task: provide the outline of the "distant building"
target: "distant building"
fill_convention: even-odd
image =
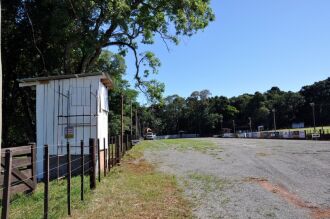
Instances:
[[[258,130],[259,132],[264,131],[264,126],[258,126]]]

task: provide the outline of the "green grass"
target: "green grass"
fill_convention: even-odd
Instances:
[[[124,158],[121,166],[115,167],[108,176],[102,179],[101,183],[97,183],[97,189],[93,191],[89,191],[89,177],[84,177],[85,189],[85,202],[80,201],[80,177],[73,177],[71,187],[71,202],[73,218],[89,218],[93,217],[102,218],[192,218],[192,214],[190,208],[190,204],[183,199],[182,191],[178,187],[177,182],[175,177],[163,173],[159,173],[154,170],[153,166],[142,159],[144,150],[159,150],[172,148],[180,151],[193,150],[203,152],[220,150],[215,144],[207,140],[193,139],[171,139],[167,140],[145,141],[134,147]],[[35,192],[31,195],[19,194],[12,198],[10,209],[10,218],[21,218],[28,219],[43,218],[44,187],[43,183],[39,183]],[[49,211],[49,218],[62,218],[67,216],[67,209],[66,180],[51,181],[49,187],[50,194]]]
[[[71,192],[72,218],[158,218],[192,218],[190,205],[183,197],[182,192],[178,187],[176,177],[162,173],[156,172],[151,164],[142,159],[144,149],[150,147],[149,142],[144,141],[129,152],[125,156],[120,166],[113,168],[107,177],[102,177],[101,183],[97,183],[97,188],[93,191],[89,191],[89,177],[85,176],[85,202],[80,201],[80,177],[72,177]],[[43,183],[39,183],[35,192],[30,195],[21,194],[14,196],[10,208],[10,218],[25,218],[30,219],[43,218],[43,212],[44,188]],[[67,209],[66,180],[51,181],[49,188],[50,193],[49,214],[49,218],[63,218],[67,217]]]
[[[193,181],[201,184],[202,185],[202,189],[206,192],[211,192],[215,190],[222,190],[227,186],[230,184],[228,180],[222,179],[218,177],[211,175],[204,174],[198,173],[193,173],[188,175],[188,178]]]
[[[147,150],[156,150],[173,149],[181,151],[193,150],[198,151],[203,153],[207,153],[208,151],[217,150],[221,150],[216,144],[208,140],[204,139],[165,139],[165,140],[143,141],[143,144],[142,144],[138,146],[138,150],[142,151]]]
[[[190,196],[193,200],[194,206],[196,208],[201,204],[205,203],[206,197],[215,193],[216,194],[221,194],[221,205],[225,205],[230,202],[230,199],[222,192],[227,188],[232,186],[232,184],[229,180],[225,179],[212,175],[201,173],[192,172],[185,177],[182,178],[184,187],[185,187],[191,192]]]
[[[44,187],[44,183],[39,183],[36,190],[33,194],[28,195],[22,194],[17,194],[12,198],[12,202],[10,206],[10,218],[24,218],[29,219],[42,218],[43,216]],[[51,182],[50,181],[49,190],[49,218],[61,218],[67,215],[67,202],[66,189],[67,187],[66,180],[62,180],[58,181],[56,180]],[[87,176],[84,178],[85,188],[85,202],[80,202],[80,177],[73,177],[71,183],[71,192],[72,208],[81,208],[85,207],[88,203],[91,197],[92,193],[89,189],[89,179]]]
[[[127,160],[119,167],[114,170],[110,177],[105,178],[103,182],[99,187],[93,196],[92,204],[87,208],[74,212],[73,218],[155,218],[192,218],[192,214],[190,208],[190,204],[183,198],[182,191],[178,189],[177,181],[175,177],[161,173],[155,171],[153,166],[142,159],[132,162],[130,154]],[[135,152],[133,152],[133,157],[135,156]]]
[[[178,182],[174,176],[155,171],[155,167],[143,159],[143,151],[150,147],[149,141],[143,141],[126,154],[120,166],[115,168],[111,173],[110,176],[105,178],[93,195],[92,204],[82,210],[78,210],[74,213],[73,218],[141,218],[193,218],[190,204],[183,197],[182,191],[178,187]]]

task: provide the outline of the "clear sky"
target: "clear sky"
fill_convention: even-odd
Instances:
[[[253,93],[257,91],[265,91],[276,85],[283,90],[297,91],[304,85],[311,84],[316,81],[323,80],[330,76],[330,0],[212,0],[212,6],[216,16],[216,21],[212,23],[204,30],[190,38],[183,38],[179,46],[171,45],[169,52],[161,41],[150,47],[140,47],[141,51],[147,49],[152,51],[161,59],[162,65],[156,78],[165,83],[166,87],[165,95],[177,94],[186,97],[196,90],[209,89],[213,95],[223,95],[229,97],[235,96],[245,93]],[[129,74],[134,71],[132,57],[127,60]]]

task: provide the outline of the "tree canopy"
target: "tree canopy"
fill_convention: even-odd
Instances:
[[[33,72],[29,75],[72,74],[77,74],[95,71],[95,65],[103,50],[113,47],[119,48],[119,54],[124,58],[129,50],[134,54],[136,71],[135,77],[138,86],[152,97],[159,98],[163,88],[162,84],[154,80],[147,80],[150,73],[157,73],[160,62],[151,51],[139,51],[139,44],[153,44],[156,34],[166,43],[179,43],[180,36],[190,36],[203,29],[215,18],[211,9],[209,0],[176,0],[172,1],[160,0],[110,0],[88,1],[84,0],[38,1],[34,0],[20,1],[15,1],[4,1],[5,18],[5,28],[12,28],[15,39],[21,41],[16,47],[21,52],[30,54],[24,64],[33,66]]]
[[[177,95],[172,95],[166,98],[164,104],[158,104],[145,108],[146,114],[152,114],[142,120],[145,122],[144,126],[152,128],[159,134],[176,134],[183,131],[200,134],[203,136],[207,136],[220,133],[221,129],[221,121],[223,121],[222,127],[233,130],[233,120],[235,121],[236,129],[243,131],[250,131],[250,117],[251,119],[252,130],[256,131],[258,126],[262,126],[270,130],[274,128],[272,110],[275,108],[277,128],[291,128],[292,123],[299,122],[304,122],[306,126],[313,126],[312,109],[310,105],[311,102],[315,103],[316,117],[316,123],[320,126],[330,125],[330,85],[330,77],[326,80],[314,83],[313,85],[305,86],[298,92],[286,92],[274,87],[264,93],[256,92],[253,94],[243,94],[236,97],[229,98],[222,96],[212,96],[209,90],[195,91],[188,97],[184,98]]]
[[[210,0],[92,0],[63,0],[55,1],[47,0],[43,1],[31,0],[3,0],[2,5],[3,14],[2,27],[3,87],[3,106],[4,114],[3,141],[7,144],[14,142],[26,142],[35,140],[35,101],[33,91],[26,89],[19,89],[17,79],[32,77],[65,74],[78,74],[99,71],[105,71],[118,81],[119,90],[127,88],[128,82],[121,79],[124,73],[124,60],[129,51],[134,55],[136,71],[134,77],[138,88],[149,96],[150,100],[161,100],[165,85],[149,78],[150,74],[156,73],[161,61],[150,51],[140,51],[139,44],[153,44],[156,39],[164,40],[165,46],[169,43],[179,44],[180,37],[190,36],[203,29],[215,18],[210,5]],[[107,50],[116,51],[116,53],[103,53]]]

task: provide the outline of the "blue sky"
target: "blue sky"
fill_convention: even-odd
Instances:
[[[235,96],[245,93],[253,93],[257,91],[265,91],[276,85],[283,90],[298,91],[302,86],[330,77],[330,0],[212,0],[212,6],[216,16],[216,21],[212,23],[204,30],[190,38],[182,38],[179,46],[171,45],[169,52],[161,40],[149,47],[142,46],[140,51],[145,50],[151,50],[161,59],[162,65],[159,70],[159,74],[155,78],[165,83],[166,87],[165,95],[177,94],[186,97],[196,90],[209,89],[213,95],[223,95],[229,97]],[[134,71],[132,56],[127,58],[128,72],[127,78],[131,78]],[[139,100],[144,102],[142,95]]]

